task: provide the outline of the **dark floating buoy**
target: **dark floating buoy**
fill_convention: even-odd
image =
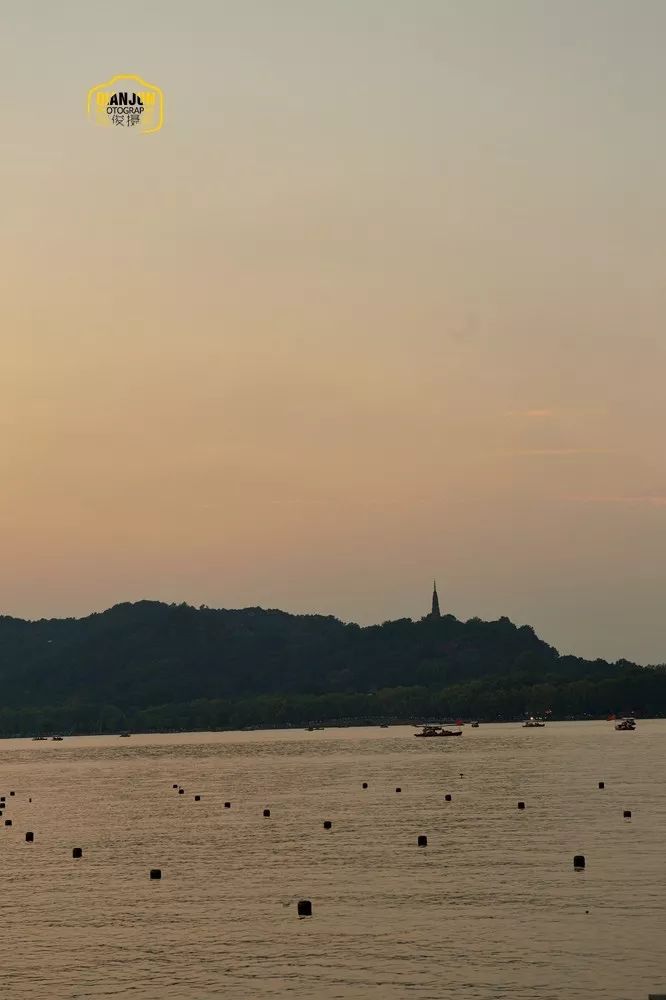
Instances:
[[[445,801],[452,801],[452,795],[448,793],[445,796]]]
[[[199,801],[201,800],[201,796],[199,795],[195,795],[194,798],[195,801]]]
[[[224,803],[224,808],[228,809],[231,808],[231,802],[228,801]]]
[[[28,800],[29,803],[32,803],[32,799],[31,796]]]
[[[15,795],[15,791],[10,791],[10,797],[16,796]]]
[[[584,855],[575,855],[573,861],[573,865],[575,870],[581,870],[585,869],[586,864],[586,860]]]
[[[328,830],[332,828],[332,822],[327,820],[328,821],[324,821],[323,825],[324,829]]]
[[[178,791],[179,794],[184,794],[184,790],[183,788],[179,788]]]
[[[598,784],[598,788],[602,790],[605,788],[605,784],[604,781],[599,781]]]
[[[401,793],[402,790],[401,787],[396,787],[395,792],[397,793]]]
[[[368,783],[367,782],[363,782],[362,784],[362,788],[365,789],[369,788],[368,787]]]
[[[523,801],[519,801],[517,805],[517,808],[520,810],[524,810],[525,808],[525,802]]]
[[[172,787],[174,789],[178,789],[178,785],[177,784],[173,784]]]
[[[309,900],[299,900],[297,904],[297,911],[299,917],[308,917],[312,916],[312,902]]]
[[[631,819],[632,815],[632,814],[631,810],[624,810],[623,815],[624,819]]]
[[[28,844],[34,842],[34,833],[32,832],[26,832],[25,836],[25,840]],[[11,821],[8,822],[11,824]]]
[[[428,839],[426,835],[419,835],[417,839],[417,843],[419,847],[426,847],[428,843]]]
[[[267,818],[271,816],[271,814],[270,809],[267,808],[263,810],[263,816]]]
[[[150,869],[150,880],[160,880],[162,876],[161,869]]]
[[[73,859],[78,859],[82,858],[83,854],[82,848],[78,847],[72,849],[72,855]]]
[[[12,821],[11,819],[7,819],[4,821],[4,825],[7,827],[13,826],[12,825]]]
[[[461,779],[465,776],[464,775],[463,773],[460,773],[460,777]]]

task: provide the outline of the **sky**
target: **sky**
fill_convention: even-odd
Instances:
[[[664,120],[666,5],[658,0],[208,0],[100,4],[71,0],[25,0],[3,11],[0,38],[0,218],[0,612],[28,618],[81,615],[124,601],[146,598],[223,607],[259,606],[329,614],[365,624],[426,613],[435,576],[443,610],[463,619],[510,617],[567,653],[666,662],[666,486],[664,362],[666,189]],[[117,73],[136,73],[165,91],[165,127],[154,135],[100,128],[85,119],[86,91]]]

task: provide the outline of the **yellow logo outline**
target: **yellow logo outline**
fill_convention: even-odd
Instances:
[[[116,74],[109,80],[94,86],[88,91],[87,100],[87,116],[90,121],[91,102],[92,104],[94,94],[104,88],[111,87],[117,80],[132,80],[156,92],[159,98],[159,117],[156,127],[142,131],[142,134],[150,134],[159,131],[162,127],[164,119],[164,95],[162,90],[158,86],[149,83],[139,76],[135,74]]]

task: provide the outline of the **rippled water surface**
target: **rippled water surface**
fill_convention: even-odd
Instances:
[[[648,992],[666,992],[666,786],[666,721],[645,721],[635,733],[618,733],[607,723],[562,723],[531,731],[516,725],[469,727],[458,740],[416,740],[407,728],[261,733],[69,738],[62,742],[0,741],[0,791],[8,800],[0,825],[0,994],[10,1000],[102,997],[204,1000],[208,998],[413,998],[417,1000],[516,998],[535,1000],[646,1000]],[[300,897],[313,900],[313,918],[298,919],[295,904]],[[588,858],[585,873],[574,873],[571,859],[580,852]],[[162,882],[148,880],[151,867],[163,869]],[[417,835],[428,835],[428,848],[417,848]],[[77,845],[85,851],[81,861],[71,859]],[[25,843],[25,831],[35,831],[35,844]]]

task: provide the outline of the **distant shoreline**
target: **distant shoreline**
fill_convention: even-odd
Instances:
[[[127,731],[127,737],[147,735],[183,735],[201,733],[212,733],[297,732],[314,735],[318,732],[334,729],[344,729],[419,728],[426,724],[470,728],[473,721],[478,721],[480,727],[491,725],[521,725],[525,721],[524,717],[506,719],[491,719],[465,720],[459,723],[452,719],[433,718],[405,719],[389,721],[371,721],[364,719],[329,720],[313,722],[310,727],[299,724],[269,725],[260,725],[241,727],[221,727],[201,729],[146,728]],[[116,731],[76,732],[66,730],[56,734],[33,735],[24,733],[2,734],[0,739],[24,739],[34,742],[59,742],[54,736],[62,739],[82,737],[114,737],[123,738],[122,734]],[[604,716],[581,716],[546,720],[546,728],[554,724],[570,722],[603,722],[611,726],[613,721]],[[639,717],[639,722],[663,720],[664,716],[651,716]]]

